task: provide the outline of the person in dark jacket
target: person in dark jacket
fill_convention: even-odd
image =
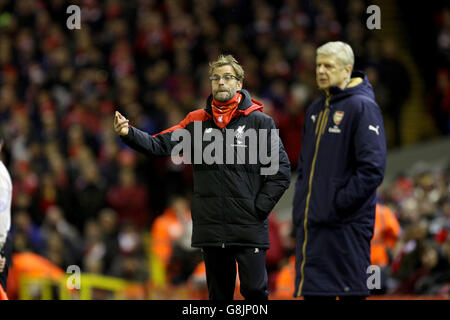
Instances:
[[[367,280],[372,273],[368,272],[370,261],[370,242],[373,235],[376,203],[376,189],[382,182],[385,170],[386,146],[382,115],[380,109],[375,101],[372,88],[365,74],[353,70],[354,56],[350,46],[342,42],[328,42],[316,50],[316,78],[319,89],[325,94],[314,102],[307,110],[303,126],[302,145],[293,205],[293,222],[296,228],[296,276],[294,297],[304,296],[305,300],[316,298],[325,299],[364,298],[369,295]]]
[[[238,265],[241,292],[246,300],[264,300],[268,299],[267,280],[267,272],[265,266],[265,251],[269,248],[268,217],[273,208],[290,184],[290,164],[272,118],[262,112],[262,104],[252,99],[249,93],[242,89],[244,70],[231,55],[221,56],[211,63],[209,72],[212,94],[208,97],[205,108],[196,110],[190,113],[177,125],[153,136],[143,132],[129,125],[127,119],[117,111],[114,122],[115,130],[125,143],[136,150],[151,156],[171,156],[175,163],[181,159],[187,163],[192,163],[194,179],[194,195],[191,205],[191,210],[193,225],[192,246],[202,248],[206,271],[210,300],[232,300],[236,281],[236,261]]]

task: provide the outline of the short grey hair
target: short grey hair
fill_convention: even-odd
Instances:
[[[354,63],[354,54],[351,46],[346,43],[339,41],[335,41],[333,42],[328,42],[321,46],[316,49],[316,55],[323,55],[327,56],[331,55],[335,56],[337,60],[341,63],[343,67],[350,65],[353,69]]]

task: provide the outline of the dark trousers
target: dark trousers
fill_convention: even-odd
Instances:
[[[240,284],[240,291],[245,300],[256,301],[263,301],[268,299],[268,279],[265,262],[266,257],[266,253],[264,249],[251,248],[247,247],[230,247],[226,248],[208,247],[202,248],[206,271],[206,276],[210,300],[233,300],[236,281],[236,261],[238,265]]]
[[[0,284],[6,292],[7,286],[8,270],[10,265],[11,265],[13,246],[12,239],[12,235],[10,231],[7,236],[6,241],[0,253],[2,256],[6,258],[6,261],[5,266],[3,272],[0,273]]]

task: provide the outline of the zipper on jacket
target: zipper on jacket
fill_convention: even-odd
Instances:
[[[224,142],[223,147],[223,153],[226,157],[226,128],[236,119],[231,119],[229,123],[225,127],[221,128],[219,128],[222,134],[223,142]],[[222,221],[223,235],[225,239],[222,239],[221,248],[225,248],[226,246],[226,239],[225,234],[226,236],[225,225],[225,216],[223,212],[222,213]],[[222,168],[219,164],[218,166],[219,170],[222,176],[222,182],[224,179],[224,174]],[[222,194],[224,194],[223,188],[223,184],[221,184],[222,190]],[[222,204],[224,208],[225,206],[222,200]],[[212,122],[215,126],[214,120],[212,120]],[[218,127],[217,124],[216,127]],[[225,164],[226,163],[222,164],[225,165]]]
[[[227,236],[226,237],[225,222],[225,216],[224,211],[223,209],[222,211],[222,223],[223,237],[223,241],[221,245],[221,248],[225,248],[225,244]],[[221,128],[222,136],[224,142],[223,147],[224,148],[223,153],[225,156],[226,148],[225,142],[226,138],[225,131],[225,127],[223,128]],[[222,168],[220,164],[218,164],[218,166],[220,173],[222,177],[222,181],[224,181],[224,173]],[[222,206],[224,210],[225,207],[224,202],[222,197]],[[223,185],[222,183],[221,185],[222,191],[222,195],[224,194]]]
[[[325,131],[326,126],[328,121],[329,107],[329,102],[332,95],[327,95],[325,103],[326,109],[320,112],[316,126],[315,135],[317,136],[316,141],[315,150],[312,162],[308,185],[308,192],[306,200],[305,213],[303,226],[304,232],[304,239],[302,249],[302,261],[300,271],[300,283],[296,297],[300,297],[302,293],[302,289],[304,281],[304,269],[306,258],[306,249],[308,234],[307,225],[309,206],[310,199],[311,195],[312,185],[316,161],[320,143],[321,137]]]
[[[235,119],[231,119],[231,121],[225,127],[221,128],[220,129],[222,133],[223,143],[224,141],[223,148],[223,154],[226,158],[226,129],[236,118]],[[225,238],[226,232],[224,225],[225,227],[225,216],[223,212],[222,213],[222,219],[223,223],[222,224],[223,230],[223,234],[225,239],[222,240],[225,241],[221,243],[221,248],[225,248],[226,246],[226,236]],[[222,169],[219,169],[220,172],[222,176],[222,182],[224,179],[224,173]],[[221,184],[222,190],[222,194],[224,194],[223,188],[223,184]],[[225,206],[223,202],[222,203],[222,204],[225,209]],[[225,165],[226,161],[225,161],[223,165]],[[222,168],[220,165],[219,166],[219,168]]]

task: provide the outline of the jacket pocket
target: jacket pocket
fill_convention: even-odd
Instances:
[[[337,195],[340,190],[344,187],[346,183],[346,179],[340,178],[331,178],[331,183],[333,187],[333,195],[331,203],[332,208],[334,212],[335,217],[337,218],[341,218],[342,217],[342,213],[337,203]]]
[[[257,209],[256,208],[255,206],[255,214],[258,219],[263,221],[264,220],[268,217],[270,213],[267,213]]]
[[[223,224],[223,217],[222,210],[220,210],[220,204],[222,201],[222,199],[217,197],[202,197],[194,196],[191,205],[191,213],[192,219],[194,223],[199,225],[212,224]]]
[[[272,200],[266,195],[264,195],[258,194],[254,202],[254,211],[256,216],[261,220],[265,220],[269,215],[271,211],[273,204]]]
[[[244,225],[255,224],[259,224],[260,220],[257,214],[255,207],[254,200],[250,198],[235,198],[227,197],[223,198],[225,211],[225,223]]]
[[[309,202],[308,219],[312,224],[335,224],[340,222],[340,220],[336,204],[336,196],[337,192],[342,185],[343,180],[332,178],[317,178],[317,180],[313,187],[311,194],[311,198]]]

